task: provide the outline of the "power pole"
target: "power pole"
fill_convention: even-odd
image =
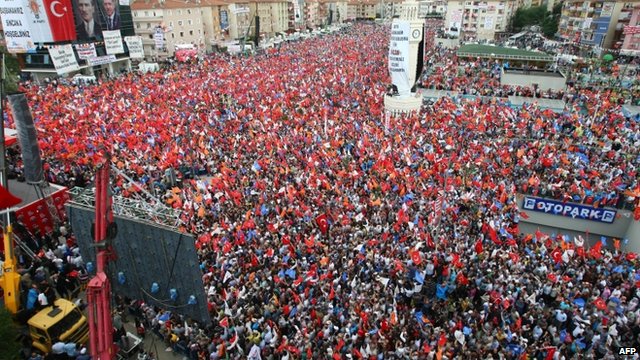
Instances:
[[[1,52],[0,57],[0,120],[0,183],[5,189],[9,189],[7,178],[6,156],[4,124],[4,97],[5,67],[5,52]],[[8,211],[5,216],[6,218],[3,217],[2,221],[6,227],[10,224],[10,216]]]

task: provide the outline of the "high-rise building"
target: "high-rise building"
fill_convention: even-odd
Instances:
[[[626,2],[595,0],[597,1],[569,0],[565,0],[562,10],[557,36],[565,40],[570,41],[582,45],[594,46],[598,48],[611,48],[614,43],[616,33],[616,29],[622,11],[625,6]]]

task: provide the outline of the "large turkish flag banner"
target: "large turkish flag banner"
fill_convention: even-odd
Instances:
[[[54,42],[76,40],[76,33],[73,10],[71,0],[43,0],[43,2],[47,15],[52,36]]]

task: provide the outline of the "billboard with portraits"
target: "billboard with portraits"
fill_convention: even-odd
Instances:
[[[134,35],[130,6],[128,2],[122,2],[118,0],[72,0],[73,2],[77,40],[88,40],[103,39],[102,31],[107,31],[120,30],[123,36],[129,36]]]

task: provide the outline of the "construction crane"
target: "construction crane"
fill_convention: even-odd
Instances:
[[[108,262],[114,259],[115,255],[112,249],[111,242],[117,234],[117,227],[113,219],[112,203],[109,191],[109,180],[110,168],[109,157],[105,156],[98,165],[95,179],[96,183],[95,192],[95,222],[93,226],[93,232],[96,249],[96,274],[89,282],[87,288],[87,294],[90,348],[93,359],[100,360],[110,360],[114,358],[116,353],[116,348],[113,342],[113,329],[110,304],[111,288],[109,280],[105,271]]]

